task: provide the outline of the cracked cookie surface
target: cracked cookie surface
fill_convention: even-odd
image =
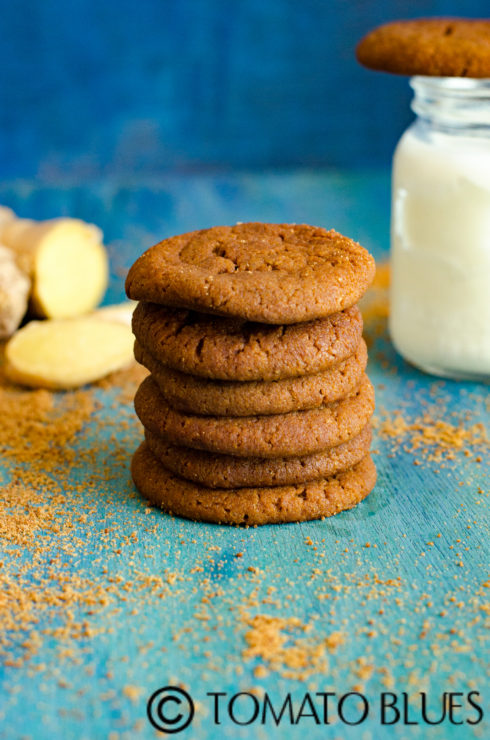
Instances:
[[[210,488],[230,488],[287,485],[328,477],[355,465],[368,453],[371,440],[371,428],[369,423],[357,436],[337,446],[309,456],[280,458],[243,458],[180,447],[173,447],[157,436],[146,430],[145,439],[154,456],[171,472],[180,477]]]
[[[169,238],[150,248],[131,267],[126,280],[126,294],[133,299],[270,324],[290,324],[324,317],[354,305],[364,293],[374,277],[374,260],[362,246],[335,231],[306,225],[247,223],[201,230]]]
[[[269,381],[322,372],[351,356],[359,347],[363,325],[360,310],[355,306],[325,318],[288,326],[269,325],[233,320],[163,307],[153,303],[140,302],[133,313],[133,332],[139,344],[162,364],[184,373],[215,380],[244,381]]]
[[[417,20],[396,21],[379,26],[366,35],[357,46],[356,55],[359,62],[368,68],[398,74],[449,77],[490,78],[490,19],[422,18]]]
[[[242,416],[274,414],[319,407],[348,395],[359,385],[367,364],[367,350],[365,342],[361,339],[356,352],[344,361],[321,373],[273,381],[250,381],[246,382],[216,381],[182,373],[165,366],[160,363],[136,341],[134,351],[136,360],[148,369],[159,386],[161,393],[174,409],[188,413],[223,416]]]
[[[376,470],[370,455],[366,455],[359,463],[350,469],[325,479],[289,486],[243,488],[237,489],[208,489],[173,475],[154,457],[147,444],[143,442],[133,456],[131,468],[133,480],[140,493],[152,503],[173,514],[194,520],[228,524],[259,525],[271,523],[296,522],[327,517],[353,507],[369,494],[376,482]]]
[[[180,446],[243,457],[287,457],[309,455],[337,445],[356,436],[366,426],[374,410],[374,388],[365,374],[359,389],[350,396],[320,408],[283,414],[244,417],[202,416],[181,413],[171,408],[161,394],[157,385],[151,376],[147,377],[140,386],[135,397],[135,410],[144,427],[174,446]]]

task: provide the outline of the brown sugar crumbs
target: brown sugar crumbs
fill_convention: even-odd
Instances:
[[[46,390],[26,390],[10,384],[0,373],[0,439],[4,468],[10,480],[3,480],[0,501],[0,537],[7,556],[0,569],[0,649],[7,665],[20,665],[37,652],[48,634],[58,638],[83,638],[95,634],[96,628],[76,616],[76,608],[82,606],[85,612],[105,607],[120,600],[126,584],[80,574],[68,567],[69,561],[84,551],[93,533],[89,522],[94,506],[81,500],[81,493],[95,492],[105,477],[104,469],[95,463],[102,446],[77,446],[76,441],[87,434],[86,426],[100,408],[94,388],[57,395]],[[115,392],[129,397],[145,372],[136,365],[118,373],[108,381]],[[23,656],[14,660],[9,656],[11,647],[18,642],[17,635],[22,635]],[[44,625],[46,616],[54,609],[61,621],[54,628]],[[80,481],[70,475],[82,466],[94,472]],[[146,576],[135,574],[134,587],[144,585]],[[112,537],[97,544],[113,550]],[[130,430],[133,424],[129,417],[121,422]],[[108,444],[103,452],[109,454]]]
[[[436,418],[427,412],[414,420],[410,420],[401,410],[389,413],[382,409],[379,413],[379,420],[377,424],[377,431],[380,437],[391,440],[401,446],[406,451],[430,461],[454,460],[458,452],[464,449],[466,457],[475,456],[476,462],[481,462],[477,453],[488,454],[489,438],[483,423],[476,423],[467,427]]]
[[[320,641],[309,640],[305,637],[311,628],[296,617],[283,618],[269,615],[256,615],[247,621],[249,629],[245,633],[245,640],[248,647],[241,653],[245,660],[256,657],[263,659],[269,669],[278,672],[285,678],[294,678],[304,680],[314,674],[327,670],[326,650],[335,648],[341,641],[340,636],[331,636]],[[303,637],[297,636],[298,631]]]

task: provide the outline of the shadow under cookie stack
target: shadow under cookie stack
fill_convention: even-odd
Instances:
[[[374,277],[374,260],[363,247],[338,233],[304,225],[250,223],[204,230],[167,239],[144,253],[131,268],[126,283],[127,296],[139,302],[133,316],[136,359],[151,372],[136,392],[135,410],[145,429],[145,438],[132,459],[132,475],[137,488],[152,503],[173,514],[201,521],[249,525],[307,520],[330,516],[359,503],[373,489],[377,474],[369,452],[371,437],[370,419],[374,410],[374,390],[366,374],[367,350],[362,335],[362,318],[356,304]]]

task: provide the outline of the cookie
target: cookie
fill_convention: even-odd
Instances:
[[[368,454],[371,441],[371,428],[369,424],[356,437],[335,447],[310,456],[266,459],[260,458],[241,458],[179,447],[173,447],[146,429],[145,436],[147,444],[153,454],[166,469],[176,475],[206,487],[215,488],[232,488],[289,485],[329,477],[356,464]]]
[[[490,20],[461,19],[453,18],[428,18],[423,19],[392,22],[376,28],[365,36],[357,46],[356,55],[359,62],[369,68],[404,75],[416,75],[450,77],[490,78]]]
[[[291,486],[261,487],[211,490],[172,475],[153,455],[144,441],[134,454],[131,467],[133,480],[140,493],[152,503],[173,514],[194,520],[228,524],[260,525],[274,523],[302,521],[327,517],[354,506],[369,494],[376,482],[376,469],[369,454],[353,468],[325,479]]]
[[[374,260],[362,246],[334,231],[305,225],[248,223],[201,230],[166,239],[145,252],[130,269],[126,281],[126,292],[130,298],[164,305],[273,324],[290,324],[324,317],[354,305],[367,289],[374,276]]]
[[[183,446],[242,457],[287,457],[309,455],[337,445],[357,435],[369,421],[374,409],[374,388],[365,374],[359,389],[349,397],[317,409],[264,416],[236,417],[187,415],[172,409],[161,394],[155,381],[149,375],[141,384],[135,396],[135,410],[144,427],[174,446]]]
[[[322,372],[351,356],[357,350],[362,334],[362,318],[358,307],[353,307],[325,318],[290,326],[277,326],[237,321],[190,312],[170,309],[153,304],[141,302],[133,313],[133,331],[140,345],[162,364],[184,373],[217,380],[244,381],[269,381]]]
[[[365,342],[361,339],[356,353],[339,364],[322,373],[266,382],[256,381],[240,382],[208,380],[176,371],[161,364],[136,341],[134,351],[136,360],[149,369],[168,403],[176,410],[203,415],[230,416],[242,416],[276,414],[319,407],[348,395],[359,386],[367,363],[367,350]]]

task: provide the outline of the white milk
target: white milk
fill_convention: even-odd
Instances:
[[[409,128],[400,141],[394,156],[392,191],[392,275],[390,317],[390,331],[395,346],[404,357],[423,369],[436,374],[458,377],[490,377],[490,136],[457,127],[453,129],[438,128],[425,121]],[[446,122],[448,111],[443,109]]]

